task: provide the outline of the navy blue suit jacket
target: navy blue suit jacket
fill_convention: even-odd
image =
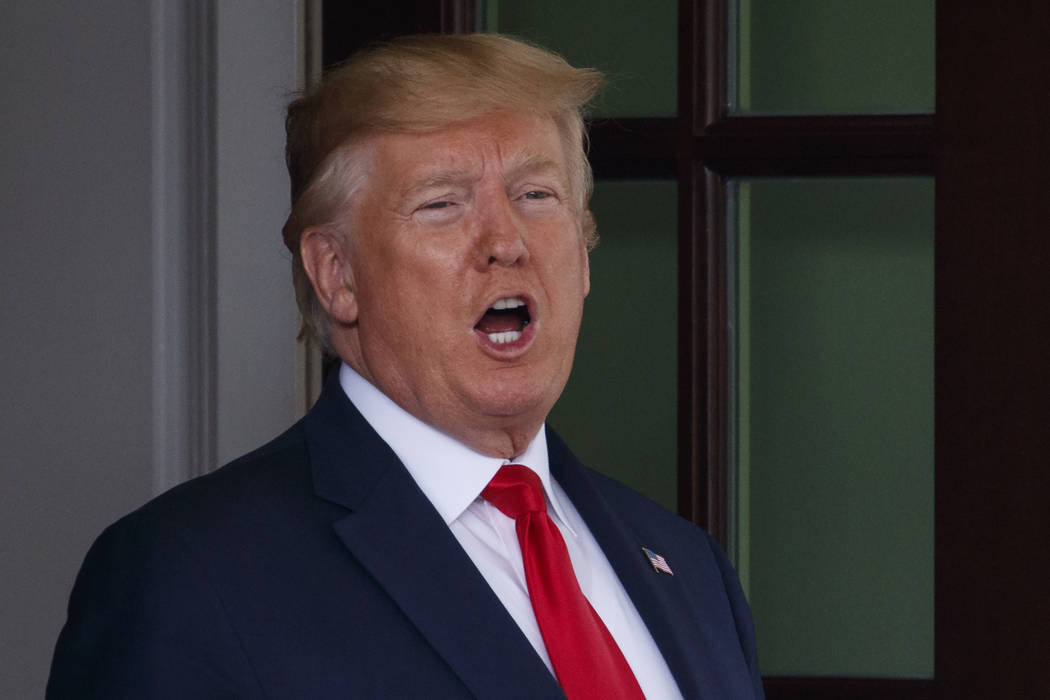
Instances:
[[[534,700],[564,698],[557,683],[397,457],[362,418],[333,379],[309,415],[271,443],[220,470],[177,487],[109,527],[90,549],[71,596],[68,620],[58,640],[47,691],[47,699],[253,698],[328,700],[355,698],[485,698]],[[733,570],[708,535],[629,489],[580,465],[552,432],[548,435],[551,471],[588,524],[650,630],[686,698],[746,700],[762,697],[750,614]],[[665,556],[675,575],[656,573],[641,551],[644,545]]]

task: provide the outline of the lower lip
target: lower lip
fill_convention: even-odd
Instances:
[[[522,328],[520,337],[514,341],[503,343],[495,343],[486,334],[475,328],[474,332],[479,344],[486,353],[501,359],[512,359],[519,356],[525,352],[535,337],[536,328],[534,323],[529,323]]]

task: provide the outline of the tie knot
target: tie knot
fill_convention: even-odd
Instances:
[[[482,493],[482,497],[488,501],[509,517],[516,519],[528,513],[546,511],[541,481],[537,474],[525,466],[514,464],[502,466]]]

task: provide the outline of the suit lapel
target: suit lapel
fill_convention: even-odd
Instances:
[[[333,525],[345,547],[371,574],[438,653],[443,657],[475,696],[510,698],[564,698],[559,686],[446,525],[390,449],[358,413],[333,377],[304,424],[310,451],[315,487],[319,496],[348,508],[351,512]]]
[[[661,551],[661,542],[643,541],[609,505],[601,495],[590,477],[564,444],[552,431],[547,430],[551,470],[558,482],[567,493],[599,544],[652,635],[685,698],[722,698],[719,688],[724,688],[727,669],[719,667],[724,645],[710,635],[703,613],[704,595],[724,596],[724,590],[707,591],[701,582],[684,580],[682,575],[671,576],[656,573],[641,550],[644,545]]]

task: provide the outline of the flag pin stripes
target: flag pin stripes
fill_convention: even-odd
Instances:
[[[658,573],[662,572],[673,576],[673,572],[667,563],[664,557],[643,546],[642,550],[648,559],[654,570]]]

